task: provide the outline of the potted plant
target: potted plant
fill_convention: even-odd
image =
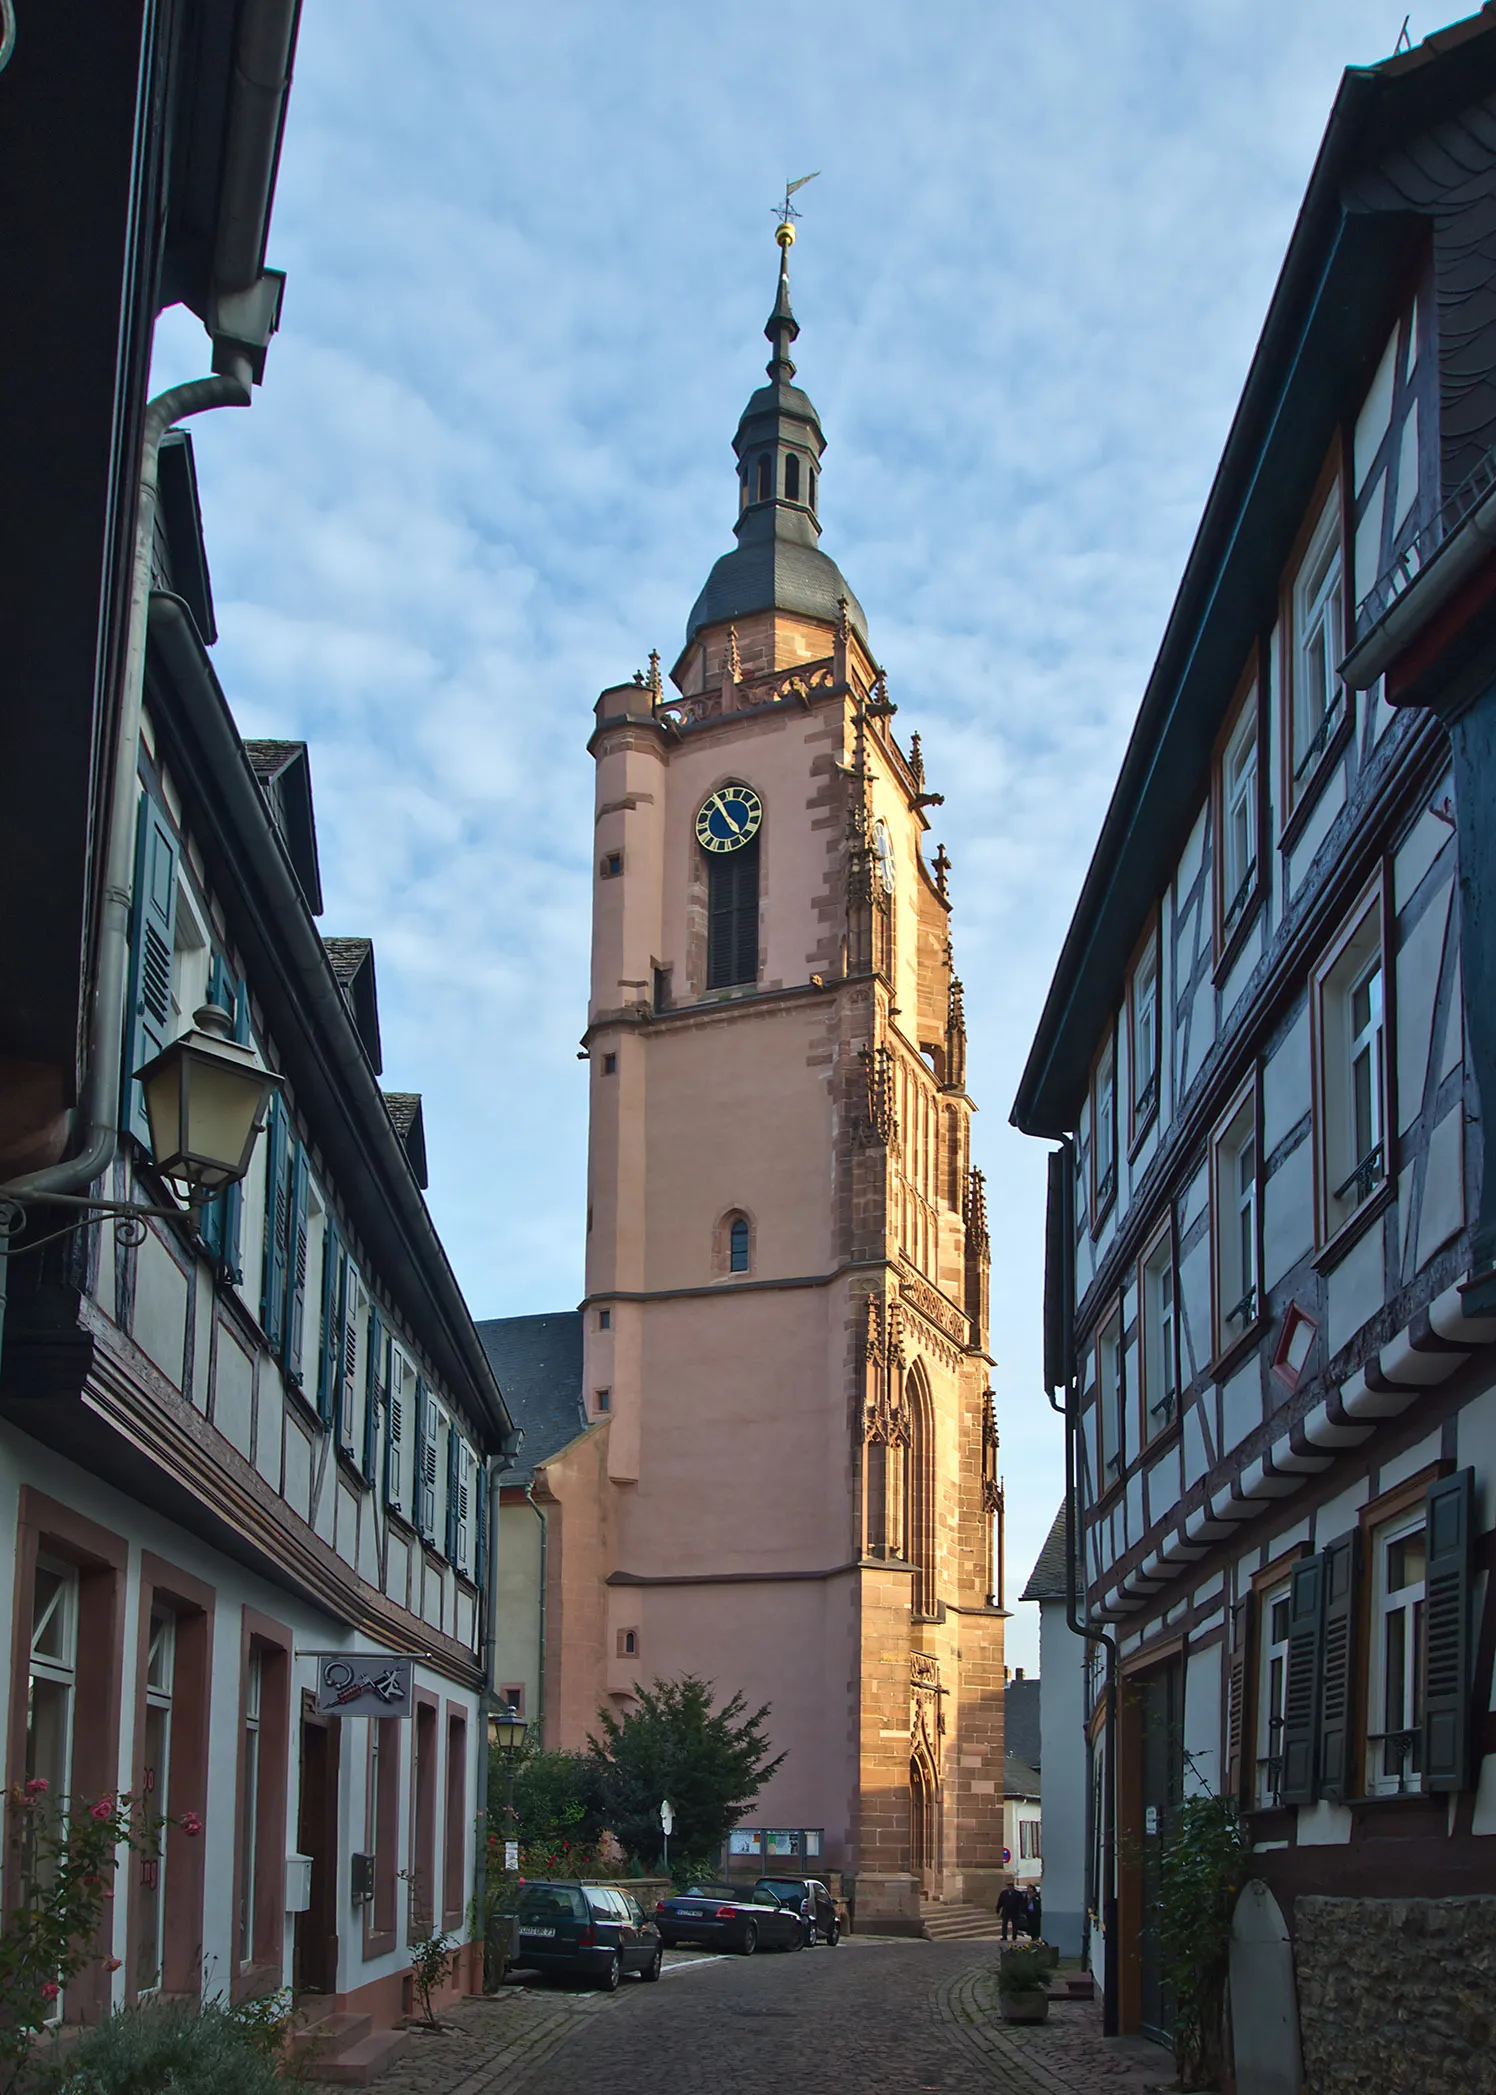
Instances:
[[[1002,2019],[1008,2022],[1038,2023],[1047,2020],[1049,2004],[1049,1978],[1052,1967],[1046,1946],[1028,1945],[1007,1950],[1001,1955],[998,1971],[999,2002]]]

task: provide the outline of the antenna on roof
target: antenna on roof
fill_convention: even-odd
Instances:
[[[1405,16],[1395,48],[1394,55],[1400,53],[1404,50],[1411,50],[1412,46],[1410,31],[1410,14]]]

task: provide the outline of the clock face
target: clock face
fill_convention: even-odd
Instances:
[[[878,863],[879,874],[885,891],[890,894],[894,891],[896,880],[896,865],[891,837],[885,821],[879,816],[874,825],[874,847]]]
[[[698,813],[695,824],[696,836],[704,849],[713,853],[727,853],[742,847],[757,834],[762,818],[762,802],[751,788],[738,783],[729,783],[710,796]]]

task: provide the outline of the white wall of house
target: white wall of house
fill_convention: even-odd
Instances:
[[[1084,1699],[1084,1661],[1086,1645],[1068,1626],[1063,1601],[1047,1601],[1040,1603],[1040,1676],[1044,1686],[1041,1702],[1044,1935],[1067,1956],[1081,1955],[1086,1913],[1085,1882],[1087,1803],[1087,1764]]]

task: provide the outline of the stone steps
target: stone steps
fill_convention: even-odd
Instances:
[[[316,2081],[344,2085],[362,2085],[376,2077],[407,2044],[404,2030],[374,2030],[370,2014],[339,2011],[320,2013],[303,2005],[300,2010],[303,2018],[292,2034],[291,2049],[300,2071]]]
[[[926,1901],[922,1907],[923,1934],[931,1940],[967,1939],[1000,1940],[1000,1925],[994,1911],[971,1904]]]

